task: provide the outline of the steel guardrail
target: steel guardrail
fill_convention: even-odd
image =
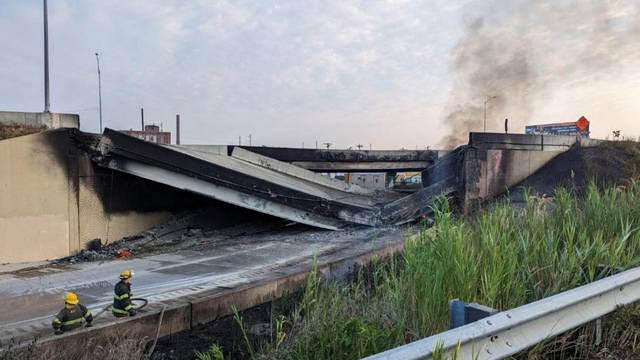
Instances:
[[[432,359],[434,350],[438,348],[445,354],[445,358],[470,359],[499,359],[509,356],[549,338],[553,337],[610,313],[622,306],[630,304],[640,299],[640,266],[559,294],[484,318],[478,321],[441,333],[374,355],[365,358],[365,360],[393,360]]]

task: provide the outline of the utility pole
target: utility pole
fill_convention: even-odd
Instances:
[[[47,0],[43,0],[43,4],[44,36],[44,89],[45,101],[44,112],[50,112],[50,102],[49,79],[49,66],[48,31],[48,15]]]
[[[97,62],[98,79],[99,97],[99,125],[100,131],[101,133],[103,128],[102,123],[102,115],[101,94],[101,75],[99,59],[99,54],[97,51],[95,54]]]
[[[141,119],[141,131],[144,131],[145,130],[144,119],[144,109],[142,108],[140,109]]]
[[[240,147],[241,143],[241,136],[238,136],[238,144]]]
[[[486,132],[486,106],[488,101],[489,103],[489,100],[497,98],[497,96],[489,96],[488,98],[487,96],[484,102],[484,111],[483,132]]]
[[[249,146],[252,146],[252,135],[250,134],[248,135],[249,141]]]
[[[362,144],[359,144],[355,146],[359,149],[357,150],[361,150],[363,146]]]
[[[318,142],[316,138],[315,143],[315,148],[318,149]]]

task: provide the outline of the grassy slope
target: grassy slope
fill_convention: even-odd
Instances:
[[[554,202],[530,200],[524,208],[516,208],[507,203],[500,203],[471,220],[456,219],[443,202],[437,210],[434,229],[422,231],[419,237],[408,242],[403,260],[373,266],[372,271],[346,287],[311,281],[305,292],[298,312],[290,319],[291,328],[284,343],[277,347],[273,344],[266,345],[258,358],[314,359],[355,359],[445,330],[448,325],[448,299],[457,298],[469,302],[477,302],[501,309],[509,309],[583,284],[608,274],[601,268],[628,268],[639,265],[640,255],[640,184],[633,182],[625,188],[610,188],[601,192],[595,185],[588,186],[583,199],[578,199],[566,190],[558,191]],[[614,322],[605,322],[604,345],[594,346],[587,332],[573,333],[560,338],[566,358],[602,356],[613,351],[640,351],[631,340],[640,335],[639,309],[633,308],[621,319],[619,314]],[[557,350],[552,341],[529,351],[527,358]]]

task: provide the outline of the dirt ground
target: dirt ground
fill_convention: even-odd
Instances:
[[[179,360],[194,359],[195,351],[206,352],[213,343],[217,344],[226,355],[234,359],[248,358],[247,347],[239,325],[233,316],[226,316],[213,322],[196,327],[191,330],[185,331],[159,339],[151,360]],[[240,314],[249,340],[253,346],[261,340],[267,341],[271,335],[271,302],[244,311]]]

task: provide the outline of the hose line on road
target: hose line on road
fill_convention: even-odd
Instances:
[[[145,307],[148,303],[148,300],[147,300],[143,298],[132,298],[131,300],[132,304],[135,302],[142,302],[142,304],[136,307],[132,307],[137,311],[138,311]],[[106,306],[95,315],[93,317],[94,319],[98,317],[107,311],[108,311],[114,306],[110,304]]]

